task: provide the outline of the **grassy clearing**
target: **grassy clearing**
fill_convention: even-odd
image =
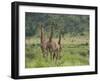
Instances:
[[[34,68],[45,67],[49,67],[64,66],[73,66],[88,65],[89,63],[89,37],[87,36],[82,36],[72,37],[66,36],[66,38],[64,39],[62,39],[62,48],[61,57],[62,55],[61,60],[60,58],[57,62],[53,61],[48,57],[49,58],[44,58],[42,57],[42,53],[40,47],[40,39],[35,37],[34,39],[34,37],[26,38],[25,45],[25,67],[28,68]],[[55,38],[54,40],[56,41],[59,40]]]

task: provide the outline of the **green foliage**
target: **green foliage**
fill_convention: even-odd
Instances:
[[[25,36],[25,67],[27,68],[31,68],[48,67],[65,66],[73,66],[88,65],[89,63],[89,16],[87,15],[74,15],[64,14],[60,14],[38,13],[34,13],[26,12],[25,15]],[[62,32],[62,36],[61,45],[62,43],[61,59],[57,60],[57,62],[54,61],[50,59],[50,56],[47,57],[49,58],[43,58],[43,57],[40,46],[40,40],[39,36],[40,32],[40,24],[41,22],[45,30],[45,35],[48,36],[50,35],[50,28],[53,27],[54,31],[53,30],[54,34],[53,40],[58,41],[59,30],[60,31]]]
[[[64,39],[62,39],[62,48],[61,55],[61,59],[57,60],[57,62],[53,60],[50,59],[50,56],[47,57],[49,58],[43,58],[40,46],[39,38],[34,37],[26,38],[26,42],[25,53],[26,57],[25,55],[25,67],[28,68],[35,68],[46,67],[67,66],[75,66],[88,65],[89,63],[89,37],[87,36],[75,36],[71,37],[66,35],[66,38]],[[59,39],[55,38],[55,41]]]
[[[61,14],[56,14],[40,13],[34,13],[26,12],[25,15],[25,32],[26,36],[35,36],[39,34],[39,31],[38,30],[40,29],[38,24],[40,23],[44,24],[44,27],[47,33],[48,31],[49,33],[51,25],[53,28],[54,26],[55,34],[56,35],[57,35],[59,31],[59,30],[63,30],[62,31],[63,36],[64,34],[68,34],[68,33],[74,36],[75,35],[79,35],[77,34],[82,35],[84,35],[84,33],[88,33],[89,31],[89,16],[87,15],[77,15]]]

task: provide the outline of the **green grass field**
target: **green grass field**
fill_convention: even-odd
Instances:
[[[56,67],[60,66],[58,67],[63,66],[76,66],[89,65],[89,37],[87,36],[77,36],[69,37],[71,36],[66,36],[66,38],[62,38],[62,48],[61,55],[61,59],[57,60],[57,62],[54,62],[56,61],[49,59],[51,58],[43,58],[40,46],[40,39],[35,37],[27,37],[25,43],[25,68],[32,68],[47,67]],[[59,40],[55,38],[54,40],[56,41]]]

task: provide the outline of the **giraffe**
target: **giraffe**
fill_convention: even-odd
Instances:
[[[43,56],[44,57],[48,56],[47,55],[47,51],[46,48],[47,44],[47,40],[44,35],[44,33],[43,24],[40,24],[40,34],[41,32],[40,39],[40,44]]]
[[[53,39],[53,27],[51,27],[51,31],[49,39],[47,43],[47,50],[50,54],[51,58],[52,59],[56,58],[57,60],[59,58],[59,54],[61,51],[61,33],[59,34],[59,38],[58,42],[55,42]]]

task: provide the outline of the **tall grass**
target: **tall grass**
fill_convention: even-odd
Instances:
[[[89,63],[89,40],[88,36],[78,36],[74,37],[66,36],[66,38],[62,39],[62,48],[61,55],[61,59],[57,60],[57,62],[53,60],[50,59],[50,57],[46,58],[43,58],[40,46],[40,39],[35,37],[26,38],[25,45],[25,67],[28,68],[32,68],[47,67],[51,67],[66,66],[75,66],[88,65]],[[58,41],[58,39],[56,38],[53,40]]]

